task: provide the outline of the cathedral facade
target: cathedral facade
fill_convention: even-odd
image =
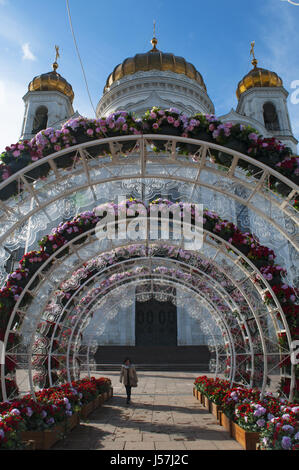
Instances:
[[[101,118],[120,110],[125,110],[141,117],[146,110],[156,106],[163,109],[174,108],[189,116],[201,113],[208,115],[217,114],[201,73],[188,61],[171,53],[165,53],[157,48],[157,39],[153,37],[151,50],[125,59],[122,63],[117,65],[107,79],[103,92],[96,109],[97,117]],[[120,305],[115,313],[106,323],[98,337],[100,347],[95,356],[98,363],[114,361],[118,363],[123,354],[131,352],[139,363],[191,363],[195,353],[200,355],[199,363],[203,365],[203,369],[207,368],[210,358],[207,347],[207,338],[198,321],[187,308],[188,300],[183,305],[161,304],[157,300],[144,304],[137,302]],[[253,51],[252,70],[237,83],[236,93],[238,101],[237,107],[226,114],[218,117],[223,123],[239,123],[253,128],[264,137],[275,137],[292,150],[296,155],[297,141],[293,134],[287,104],[288,93],[283,85],[283,81],[275,72],[259,67]],[[30,139],[41,130],[51,127],[57,129],[68,120],[80,116],[79,112],[73,109],[74,93],[72,87],[57,71],[58,63],[54,61],[53,70],[33,78],[24,97],[25,109],[21,139]],[[249,214],[240,209],[235,201],[229,202],[220,196],[211,196],[203,189],[201,194],[203,202],[212,203],[216,207],[220,207],[245,229],[253,231],[257,230],[269,240],[272,234],[256,223]],[[188,188],[179,187],[175,184],[148,189],[147,198],[164,197],[175,201],[190,196]],[[284,250],[282,255],[291,273],[296,275],[290,247],[282,244]],[[134,193],[134,188],[125,187],[122,193],[129,192],[129,196],[138,197],[138,191]],[[132,297],[138,299],[133,286]],[[155,346],[149,355],[148,348]],[[88,326],[84,334],[88,338]],[[202,316],[206,308],[202,305]],[[157,312],[153,319],[152,311]]]

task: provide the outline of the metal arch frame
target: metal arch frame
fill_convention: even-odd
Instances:
[[[208,278],[207,284],[209,285],[209,289],[214,289],[220,296],[222,300],[227,306],[228,310],[238,310],[237,304],[219,283],[218,280],[214,279],[200,268],[196,268],[188,263],[184,263],[176,259],[164,258],[156,256],[149,257],[143,257],[135,258],[136,262],[135,267],[138,261],[140,265],[144,261],[149,261],[151,266],[154,259],[155,262],[164,261],[170,262],[170,265],[178,265],[181,267],[187,268],[187,271],[195,271],[197,272],[196,276],[202,281],[202,277]],[[97,306],[94,304],[91,310],[91,304],[96,302],[97,297],[101,295],[100,290],[91,301],[86,305],[82,305],[83,310],[81,314],[80,319],[84,316],[87,309],[89,314],[90,315]],[[244,333],[238,317],[234,317],[234,321],[237,323],[242,337],[245,351],[247,346]],[[247,325],[245,322],[245,328],[248,336],[250,348],[250,352],[247,352],[246,355],[253,355],[251,335]],[[61,313],[61,317],[63,315],[68,303],[72,302],[74,298],[80,296],[81,286],[71,297]],[[124,266],[131,260],[126,260],[109,266],[114,269],[117,266]],[[87,280],[87,284],[94,280],[98,277],[102,276],[102,272],[99,272]],[[50,356],[53,342],[55,335],[55,327],[52,334],[52,340],[49,349],[49,358]],[[80,304],[76,307],[75,315],[80,314],[81,305]],[[211,292],[205,293],[212,303],[214,301],[210,298]],[[91,288],[87,295],[92,295],[89,293],[98,288]],[[252,358],[252,373],[254,373],[254,363]],[[77,336],[80,336],[81,329],[77,332]],[[67,322],[67,317],[64,317],[64,322]],[[85,282],[82,286],[83,291],[85,287]],[[227,298],[227,296],[230,300],[230,303]],[[59,336],[57,341],[59,342]]]
[[[94,298],[92,298],[88,304],[83,306],[81,311],[82,312],[78,311],[74,313],[79,316],[75,326],[74,325],[72,335],[76,328],[76,327],[83,317],[86,318],[86,312],[88,309],[88,316],[93,315],[94,308],[97,308],[96,301],[98,297],[104,293],[98,292]],[[76,336],[79,337],[83,328],[86,327],[82,322]],[[169,275],[164,274],[159,276],[165,280],[169,278]],[[222,300],[227,304],[227,299],[223,298],[225,294],[221,293]],[[147,260],[148,262],[148,258],[138,258],[138,260],[142,262],[142,261]],[[160,275],[158,273],[152,273],[151,277],[158,276]],[[117,265],[120,266],[120,265],[124,266],[126,262],[122,262]],[[212,301],[209,296],[211,294],[206,294],[212,303]],[[185,282],[181,280],[181,283],[185,286]],[[52,338],[54,338],[55,334],[53,330]],[[74,297],[77,295],[78,291],[72,296]],[[90,308],[91,304],[94,304],[91,310]],[[90,277],[88,281],[89,281],[94,279]],[[69,346],[68,351],[69,355],[70,348]],[[157,258],[159,261],[159,258],[155,257],[155,261]],[[244,340],[244,346],[246,343],[244,338]],[[51,353],[49,347],[49,355]],[[153,258],[150,258],[151,263]],[[98,277],[97,274],[93,277]],[[71,303],[72,297],[69,300]],[[243,333],[240,327],[241,334]],[[65,317],[64,321],[68,319]],[[174,260],[173,264],[176,264]],[[70,339],[69,343],[70,345],[71,341]],[[84,285],[82,287],[84,290]],[[217,289],[215,290],[219,293]],[[73,342],[76,343],[76,340]],[[199,273],[202,274],[202,272]]]
[[[209,312],[214,311],[219,319],[222,325],[226,326],[224,329],[229,338],[229,345],[231,357],[235,358],[235,354],[234,343],[230,330],[229,325],[227,325],[226,319],[222,317],[218,307],[214,307],[209,301],[198,292],[196,288],[192,289],[180,279],[176,282],[173,281],[173,279],[168,279],[163,276],[159,276],[155,279],[156,275],[152,276],[149,276],[152,281],[159,280],[167,281],[168,284],[173,285],[183,285],[190,290],[195,291],[197,296],[201,298],[202,302],[210,307]],[[88,307],[88,305],[82,314],[78,318],[72,330],[72,332],[69,338],[67,354],[67,364],[68,382],[71,382],[72,379],[70,373],[69,361],[70,353],[70,345],[72,342],[72,338],[78,324],[86,310]],[[130,277],[128,282],[130,285],[133,281],[134,284],[143,283],[144,279],[140,280],[137,274],[134,281],[134,276]],[[230,379],[232,383],[234,378],[235,372],[235,363],[230,374]],[[113,285],[108,287],[116,288],[122,281],[117,280]],[[77,333],[79,336],[81,329]]]
[[[148,135],[125,136],[101,139],[76,145],[52,154],[22,169],[0,184],[0,190],[14,181],[21,181],[32,200],[36,201],[36,207],[28,212],[25,216],[19,219],[20,207],[16,210],[11,206],[0,200],[0,207],[7,214],[14,214],[18,219],[16,223],[10,227],[0,239],[2,245],[7,237],[39,211],[43,211],[48,219],[53,222],[46,210],[47,206],[77,191],[90,187],[96,201],[94,186],[110,182],[131,179],[143,180],[157,178],[157,174],[146,173],[147,164],[160,164],[165,168],[169,166],[178,165],[182,168],[198,168],[196,179],[179,176],[171,173],[158,176],[163,180],[181,181],[196,186],[201,186],[220,193],[236,201],[240,204],[255,212],[274,227],[298,250],[299,245],[274,219],[250,202],[254,195],[258,194],[282,211],[284,215],[296,223],[297,219],[295,211],[289,203],[299,192],[298,186],[279,173],[254,159],[231,149],[216,144],[188,138],[150,134]],[[68,153],[76,151],[82,160],[82,168],[77,171],[73,169],[67,176],[84,173],[87,181],[83,184],[74,186],[44,203],[40,203],[38,190],[23,177],[29,171],[45,163],[49,164],[54,173],[56,179],[48,179],[43,189],[47,188],[47,182],[50,186],[66,180],[66,174],[62,170],[60,176],[59,171],[53,160]],[[225,177],[246,187],[251,193],[246,200],[220,188],[206,183],[200,180],[200,176],[203,170]],[[88,149],[98,145],[108,144],[113,152],[109,162],[105,161],[108,157],[97,158],[98,167],[105,169],[110,173],[111,177],[92,181],[89,165],[94,159],[87,159]],[[208,153],[212,150],[218,150],[232,156],[232,162],[225,173],[206,164]],[[256,184],[247,181],[244,174],[243,179],[236,176],[238,160],[242,160],[261,169],[261,177]],[[153,161],[147,151],[147,147],[151,140],[160,140],[169,142],[169,157],[162,158],[155,155]],[[290,194],[284,199],[279,198],[277,194],[265,187],[264,183],[269,176],[273,176],[291,189]],[[180,143],[190,143],[199,147],[198,154],[200,158],[200,163],[190,162],[192,156],[188,157],[177,155],[176,146]],[[122,159],[119,149],[123,141],[136,141],[139,145],[138,162],[135,157],[129,156]],[[116,175],[111,170],[119,165],[132,163],[140,169],[140,173],[132,174]],[[23,191],[22,201],[25,196]]]
[[[213,345],[208,345],[209,348],[213,347],[215,352],[216,358],[216,363],[214,375],[214,379],[216,379],[218,371],[219,365],[219,350],[218,352],[219,345],[217,345],[217,342],[215,336],[204,316],[199,318],[196,318],[196,321],[200,322],[200,325],[208,330],[208,334],[210,338],[212,338]],[[90,354],[91,342],[93,338],[94,337],[90,336],[86,350],[86,364],[82,364],[87,366],[87,371],[89,378],[90,376],[90,358],[89,360]],[[219,320],[220,326],[216,320],[217,328],[218,326],[221,332],[221,329],[222,325]],[[169,292],[168,296],[174,298],[173,294]],[[204,306],[208,309],[208,305]],[[76,353],[74,354],[75,358],[76,358]],[[145,292],[148,293],[148,291]]]
[[[255,273],[260,274],[256,267],[241,253],[234,247],[227,242],[228,241],[223,242],[223,240],[215,234],[210,232],[206,233],[210,235],[214,238],[212,239],[217,239],[221,243],[217,247],[218,252],[220,251],[228,257],[236,264],[240,258],[243,258],[247,264],[251,265],[253,272],[249,274],[248,279]],[[39,269],[31,279],[22,293],[14,308],[6,331],[5,340],[5,347],[6,349],[8,335],[10,331],[11,326],[16,310],[18,310],[20,302],[30,286],[32,282],[41,272],[44,268],[52,259],[56,259],[57,255],[68,245],[72,247],[73,254],[75,251],[80,260],[80,258],[78,254],[73,245],[74,241],[78,240],[81,236],[79,236],[62,247],[49,258]],[[284,315],[276,298],[272,290],[267,281],[263,279],[263,282],[271,293],[278,308],[274,311],[278,310],[283,314],[281,315],[283,322],[287,325],[286,332],[290,336],[287,324],[285,320]],[[237,260],[232,258],[222,246],[230,246],[233,252],[237,252]],[[2,375],[2,389],[6,388],[5,387],[4,370],[4,365],[1,365]],[[247,273],[246,269],[242,266],[237,266],[245,273]],[[211,245],[215,250],[216,248],[212,243]],[[82,235],[86,237],[86,233]],[[206,242],[207,235],[206,234],[205,240]],[[54,286],[52,282],[53,288]],[[32,382],[30,385],[32,386]]]
[[[186,263],[185,266],[187,266],[190,271],[195,270],[202,273],[212,281],[212,284],[216,282],[217,285],[220,285],[218,281],[213,279],[200,269],[197,266],[196,268],[192,265]],[[252,357],[252,342],[251,335],[246,322],[245,327],[247,333],[247,337],[250,345],[250,356]],[[164,262],[167,261],[173,264],[175,263],[180,264],[178,263],[184,264],[176,259],[170,258],[160,258]],[[242,329],[240,326],[240,323],[238,317],[236,320],[239,326],[243,339],[244,344],[246,345],[245,336]],[[51,344],[50,349],[52,349],[52,345],[56,330],[58,326],[55,326],[52,336]],[[220,287],[220,291],[225,291],[222,295],[231,297],[225,290],[221,285]],[[227,274],[217,266],[213,265],[215,269],[223,273],[226,278]],[[232,304],[234,304],[235,310],[239,310],[234,299],[231,299]],[[254,362],[252,358],[252,375],[254,373]],[[151,258],[158,261],[159,257],[155,256]],[[78,296],[78,289],[72,297]],[[61,317],[62,316],[67,305],[66,305],[61,313]],[[111,265],[110,264],[110,268],[115,268],[115,264]],[[101,273],[96,273],[95,277],[101,275]],[[138,259],[139,261],[143,258],[139,257]],[[72,301],[70,298],[68,303]],[[130,263],[130,260],[125,261]],[[89,283],[91,278],[89,278],[88,281]],[[81,288],[84,289],[84,284]],[[252,306],[251,308],[252,312],[253,310]],[[213,262],[210,261],[212,265]],[[65,317],[65,322],[67,319]],[[109,270],[109,265],[108,268]],[[235,287],[236,289],[236,284]]]
[[[216,342],[213,332],[209,331],[213,339],[216,353],[216,363],[217,369],[216,367],[215,378],[217,373],[218,369],[219,356],[217,343]],[[213,317],[213,312],[212,314],[213,309],[207,304],[205,300],[201,302],[204,303],[205,307],[209,310],[212,317]],[[221,331],[223,327],[222,322],[222,317],[221,319],[220,317],[218,322],[216,318],[216,323],[218,326]],[[163,279],[166,286],[167,284],[172,285],[172,284],[177,285],[173,280],[171,284],[170,284],[169,280]],[[137,279],[137,284],[143,284],[148,281],[144,280],[141,280]],[[77,336],[79,336],[82,331],[83,327],[83,326],[84,325],[80,326],[80,331],[78,331]],[[87,351],[86,356],[89,357],[89,351],[90,343],[87,348]],[[113,290],[109,292],[104,296],[113,294]],[[202,317],[200,319],[205,322],[206,322],[206,318]],[[89,365],[89,361],[87,358],[87,365]],[[74,356],[75,357],[76,356],[76,352],[75,351]],[[210,330],[209,326],[207,324],[208,329]],[[188,287],[187,290],[191,290]],[[147,294],[150,291],[146,291]],[[170,297],[173,294],[169,294]],[[196,302],[198,302],[198,299],[196,299]],[[151,285],[152,283],[152,278],[151,280]],[[134,281],[133,279],[133,283],[135,284]],[[196,319],[199,321],[199,318]],[[116,287],[116,289],[118,288],[120,287]],[[226,351],[226,355],[227,357],[227,353]],[[89,371],[89,366],[88,369]]]
[[[226,330],[230,332],[230,325],[228,326],[224,317],[218,317],[216,311],[216,320],[214,320],[222,332],[224,332],[227,336]],[[198,293],[194,297],[201,297],[201,302],[209,311],[212,318],[214,318],[214,309],[209,302],[206,301],[205,297],[200,296]],[[219,356],[218,347],[216,341],[212,332],[210,332],[213,338],[216,354],[216,367],[215,378],[218,370]],[[164,280],[164,284],[167,285],[171,282],[175,285],[181,285],[181,283],[177,283],[170,279],[165,279],[163,276],[162,283]],[[227,341],[230,347],[231,352],[234,347],[234,342],[232,338],[230,333],[229,334],[231,341]],[[79,329],[77,333],[77,337],[79,337],[85,327],[85,324],[81,324]],[[137,278],[137,283],[144,284],[147,280],[138,280]],[[187,290],[191,290],[194,295],[194,291],[188,286],[184,284],[184,286]],[[101,302],[101,299],[94,308],[94,309],[98,308],[98,307]],[[227,329],[223,328],[222,323],[225,323]],[[104,295],[108,295],[114,292],[111,291]],[[201,320],[205,321],[205,317],[201,317]],[[225,356],[228,356],[227,350]],[[197,298],[196,300],[198,303],[199,301]],[[74,356],[77,355],[75,351]],[[133,279],[132,283],[135,284]],[[84,315],[82,313],[81,317]],[[224,333],[222,335],[224,338]],[[145,292],[148,293],[148,291]],[[199,320],[199,318],[196,319]],[[234,357],[234,355],[231,356]]]
[[[208,328],[210,338],[212,338],[214,350],[215,350],[216,360],[216,365],[214,374],[214,378],[218,377],[217,376],[219,363],[219,353],[218,351],[219,345],[217,345],[216,339],[214,334],[206,320],[206,318],[201,316],[200,318],[198,317],[195,319],[201,324],[203,323],[204,328]],[[90,336],[89,339],[86,352],[86,362],[88,374],[90,377],[90,359],[89,361],[90,353],[90,349],[91,345],[90,344],[93,338],[94,337]],[[219,321],[219,325],[217,321],[216,322],[216,323],[220,330],[221,332],[222,324],[220,320]],[[173,294],[169,292],[168,296],[174,298]],[[205,305],[206,308],[209,309],[208,305]],[[209,349],[212,345],[208,345]],[[147,294],[150,291],[146,291]],[[211,315],[212,317],[212,313],[210,311]],[[113,290],[112,293],[113,295]],[[111,293],[107,294],[108,295]],[[197,298],[196,301],[197,303]]]
[[[61,317],[62,316],[68,305],[78,293],[81,289],[84,289],[85,283],[88,283],[95,277],[97,277],[102,274],[100,273],[96,273],[92,278],[88,278],[72,296],[64,307],[61,313]],[[261,333],[262,329],[262,328],[259,322],[259,317],[255,317],[254,310],[252,306],[248,300],[246,301],[249,305],[253,315],[253,317],[258,325],[258,328],[260,332]],[[263,346],[265,369],[267,372],[267,366],[266,357],[268,356],[265,344],[262,340]],[[52,340],[53,340],[58,323],[59,322],[57,322],[52,335]],[[248,331],[247,324],[245,323],[246,328],[248,335],[248,336],[251,340],[251,336]],[[184,263],[172,259],[171,261],[175,263],[175,262],[183,264]],[[240,329],[244,340],[244,344],[247,344],[246,343],[241,327]],[[194,266],[193,268],[189,265],[187,265],[187,266],[189,270],[194,269]],[[253,366],[252,368],[252,375],[254,372],[254,368]],[[115,263],[114,265],[110,265],[110,267],[115,267]],[[139,261],[143,258],[139,257],[138,259]],[[154,259],[158,260],[158,257],[154,257]],[[198,269],[197,267],[197,271],[201,271]],[[49,358],[50,356],[50,351],[49,353]],[[253,359],[252,361],[254,367]],[[268,374],[265,374],[265,378],[266,376]],[[236,322],[239,324],[239,321]],[[235,357],[235,353],[234,356],[232,357]],[[235,303],[234,300],[233,303]],[[165,262],[165,257],[164,260]],[[123,264],[125,263],[124,261]]]
[[[167,261],[171,261],[172,264],[178,264],[188,268],[188,270],[192,271],[196,270],[198,274],[208,277],[212,285],[212,289],[214,288],[224,301],[224,303],[228,303],[226,296],[231,297],[227,292],[221,292],[221,291],[225,289],[221,286],[220,287],[220,293],[215,285],[219,286],[219,283],[209,276],[199,268],[195,268],[189,264],[173,259],[166,258]],[[251,359],[251,386],[252,384],[252,378],[254,374],[254,356],[251,335],[246,320],[243,324],[244,319],[240,322],[238,316],[236,319],[234,316],[234,321],[236,321],[239,327],[243,341],[245,351],[247,346],[244,333],[240,324],[241,322],[245,327],[250,347],[250,352],[242,353],[243,354],[238,353],[238,355],[250,355]],[[67,303],[63,309],[63,311],[67,308],[68,304],[74,300],[81,288],[79,288],[70,298]],[[259,325],[259,317],[254,317],[254,310],[249,300],[246,301],[250,309],[257,324]],[[94,302],[94,297],[88,304],[87,306],[82,306],[83,310],[83,313],[81,313],[80,319],[85,315],[85,311],[90,308],[90,304]],[[97,273],[85,282],[90,284],[90,281],[101,275],[101,273]],[[264,357],[268,357],[268,353],[266,349],[264,343],[263,352]],[[165,258],[160,258],[155,256],[150,259],[165,261]],[[91,315],[94,308],[96,308],[96,304],[92,309],[93,310],[89,310],[89,314]],[[100,290],[95,297],[96,298],[102,294]],[[141,261],[146,258],[139,257],[137,261]],[[52,338],[53,340],[55,335],[55,331],[53,331]],[[85,284],[84,282],[82,285],[82,290],[84,290]],[[236,305],[234,299],[231,299],[232,303]],[[118,265],[123,264],[129,261],[118,263]],[[81,331],[79,330],[76,336],[79,336]],[[116,264],[109,266],[114,268]],[[68,317],[64,317],[64,321],[66,321]],[[208,292],[207,297],[211,296]],[[233,357],[237,356],[235,353]],[[90,293],[94,288],[89,291]],[[230,304],[229,308],[230,310],[231,306]],[[64,314],[61,312],[61,316]],[[76,314],[78,312],[73,312]],[[261,328],[258,330],[261,331]],[[89,293],[86,295],[90,295]],[[240,313],[240,317],[242,316]]]
[[[227,253],[224,254],[227,256]]]
[[[276,331],[280,331],[280,330],[277,325],[277,322],[274,315],[276,312],[276,310],[271,309],[267,311],[271,314],[272,320],[275,326]],[[242,283],[249,279],[251,280],[251,278],[255,273],[251,273],[246,279],[242,281]],[[247,298],[249,297],[244,296],[243,288],[241,291],[243,297],[246,297],[246,304],[250,303]],[[245,274],[247,274],[247,271],[240,266],[237,266],[241,269],[242,269]],[[219,266],[215,264],[214,262],[214,266],[216,265],[216,269],[220,270],[219,269]],[[225,251],[225,256],[229,256],[230,259],[233,260],[232,259]],[[269,286],[267,282],[263,283],[267,285],[267,289]],[[253,311],[253,317],[254,315],[254,311],[252,307],[251,308],[252,313]],[[237,286],[240,292],[240,290],[239,285],[237,285]],[[228,275],[223,271],[226,277]],[[262,289],[260,289],[259,294],[261,293]],[[258,290],[257,286],[253,286],[257,289]],[[254,266],[254,270],[256,271],[256,269]],[[270,287],[270,291],[272,292],[272,290]],[[213,257],[216,258],[216,255]],[[216,248],[213,246],[212,244],[213,248]],[[219,252],[219,248],[218,246],[218,250]],[[221,250],[222,252],[223,254],[223,250]]]

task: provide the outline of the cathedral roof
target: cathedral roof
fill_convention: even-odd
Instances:
[[[236,93],[238,100],[242,94],[249,89],[257,87],[282,87],[283,85],[282,79],[274,72],[263,68],[257,67],[257,61],[255,58],[251,63],[255,66],[248,74],[244,76],[242,80],[239,82]]]
[[[44,73],[33,78],[33,80],[29,83],[28,87],[28,91],[58,91],[69,97],[70,101],[73,102],[74,97],[74,93],[72,87],[57,71],[58,64],[55,61],[53,64],[53,70],[47,73]]]
[[[188,62],[182,57],[176,56],[171,53],[166,53],[161,51],[156,48],[157,43],[157,39],[154,37],[151,42],[153,46],[151,50],[145,53],[137,54],[133,57],[126,58],[122,63],[117,65],[107,79],[104,89],[104,93],[109,90],[109,89],[114,82],[128,75],[141,71],[148,71],[153,70],[168,71],[184,75],[197,82],[206,90],[206,86],[201,75],[192,64]]]

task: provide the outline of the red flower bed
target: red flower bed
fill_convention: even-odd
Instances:
[[[213,397],[216,397],[217,403],[225,414],[234,422],[244,429],[251,432],[259,432],[261,445],[266,449],[280,449],[293,450],[298,449],[299,433],[299,405],[293,403],[289,403],[285,400],[268,393],[261,397],[260,391],[256,389],[248,389],[244,387],[230,387],[228,381],[200,376],[195,379],[194,383],[195,387],[213,401]]]
[[[49,429],[56,424],[65,422],[66,418],[79,411],[82,405],[91,401],[99,394],[110,389],[111,383],[110,379],[102,377],[98,379],[91,377],[68,383],[58,387],[53,387],[36,392],[36,401],[32,399],[31,395],[25,395],[24,397],[13,400],[0,403],[0,449],[5,448],[19,448],[20,442],[17,433],[20,430],[41,430]]]

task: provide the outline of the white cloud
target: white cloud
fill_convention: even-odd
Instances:
[[[22,98],[26,91],[23,84],[0,80],[0,111],[1,109],[0,118],[0,153],[4,150],[6,146],[17,142],[20,138],[22,121],[24,113],[24,104]]]
[[[30,49],[30,47],[29,43],[24,43],[23,45],[22,43],[23,59],[24,60],[29,60],[33,61],[37,59],[36,58]]]
[[[286,1],[292,4],[292,5],[299,6],[299,1],[297,0],[296,1],[292,0],[283,0],[281,1]]]
[[[291,86],[294,81],[299,80],[299,65],[296,59],[297,55],[296,46],[299,40],[298,17],[299,10],[281,2],[277,4],[268,1],[263,5],[264,11],[271,25],[277,25],[277,28],[273,27],[260,27],[260,36],[266,46],[266,51],[264,55],[258,56],[260,67],[268,68],[276,72],[283,80],[284,87],[290,94],[288,100],[288,107],[290,115],[293,133],[298,140],[299,134],[299,104],[293,104],[291,98],[293,91]]]

